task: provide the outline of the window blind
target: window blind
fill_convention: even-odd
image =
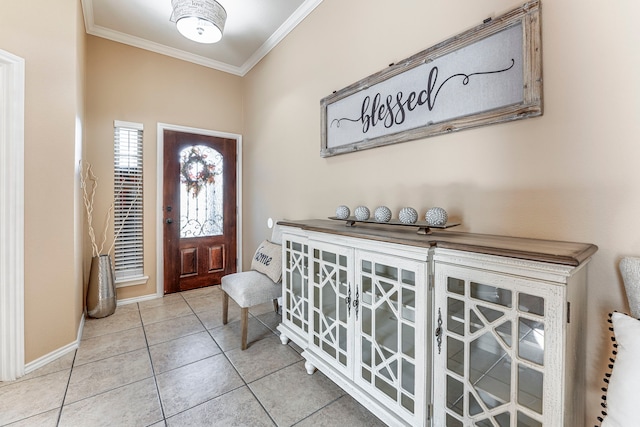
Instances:
[[[114,231],[116,235],[114,249],[115,280],[120,281],[143,276],[143,156],[143,128],[141,124],[115,121],[114,128]]]

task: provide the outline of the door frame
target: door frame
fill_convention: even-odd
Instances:
[[[0,118],[0,195],[0,227],[5,238],[0,241],[0,260],[5,267],[0,272],[0,340],[4,343],[0,347],[0,381],[11,381],[25,374],[24,322],[24,181],[23,177],[24,161],[24,115],[25,87],[25,60],[0,49],[0,112],[4,112]]]
[[[242,159],[242,135],[205,129],[189,127],[158,122],[157,127],[157,180],[156,187],[157,193],[156,216],[156,295],[161,298],[164,294],[164,269],[163,214],[163,173],[164,131],[167,130],[209,136],[231,139],[236,141],[236,219],[236,247],[237,271],[242,271]]]

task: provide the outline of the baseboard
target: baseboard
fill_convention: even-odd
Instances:
[[[164,297],[163,296],[162,294],[151,294],[147,295],[119,300],[117,302],[117,306],[127,305],[129,304],[141,302],[155,299],[160,298]]]
[[[25,374],[30,373],[56,360],[72,351],[75,351],[79,346],[81,339],[85,322],[84,312],[81,317],[76,339],[75,341],[66,345],[25,365]]]
[[[25,375],[48,364],[67,354],[72,351],[76,350],[79,346],[81,340],[85,322],[85,316],[83,312],[77,332],[77,336],[75,341],[64,346],[25,365]],[[118,306],[126,305],[134,303],[141,302],[158,298],[162,298],[163,295],[153,294],[132,298],[116,301]]]

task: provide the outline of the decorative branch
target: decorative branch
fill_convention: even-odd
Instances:
[[[93,224],[94,199],[98,183],[98,179],[93,172],[92,165],[88,162],[80,161],[80,182],[83,193],[83,200],[87,215],[88,231],[91,242],[93,256],[99,256],[102,252],[106,243],[108,230],[112,213],[116,203],[112,202],[107,212],[104,228],[102,235],[102,242],[99,248],[96,239],[95,232]],[[133,207],[138,199],[140,194],[140,184],[138,184],[138,188],[135,196],[129,207],[127,212],[119,228],[115,233],[113,240],[106,254],[110,254],[115,246],[115,243],[127,220]],[[119,197],[123,190],[121,188],[116,196]]]
[[[105,243],[107,239],[107,233],[111,216],[112,211],[113,213],[114,207],[114,203],[111,203],[111,204],[108,210],[103,233],[103,237],[102,244],[101,244],[99,252],[102,253]],[[110,254],[111,250],[110,248],[107,254]],[[115,242],[115,238],[114,237],[114,242],[111,247],[112,247]]]
[[[94,199],[98,183],[98,179],[94,174],[90,163],[86,162],[86,169],[82,161],[80,161],[80,183],[83,193],[83,201],[87,215],[88,229],[89,236],[91,241],[92,253],[94,257],[99,255],[98,247],[97,247],[93,224],[93,219]],[[89,185],[91,186],[89,191]]]
[[[137,185],[135,196],[130,205],[125,216],[122,221],[122,223],[119,228],[115,234],[113,241],[107,253],[111,253],[115,245],[115,243],[126,222],[129,217],[130,213],[138,198],[140,194],[140,184]],[[122,191],[121,189],[117,196],[119,196]],[[106,238],[106,229],[105,231],[105,240]],[[113,209],[113,204],[112,207]]]

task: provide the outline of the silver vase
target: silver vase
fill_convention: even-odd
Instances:
[[[88,285],[86,303],[88,316],[94,318],[99,318],[106,317],[114,313],[116,308],[116,293],[114,275],[110,255],[101,255],[92,258],[89,281]]]

